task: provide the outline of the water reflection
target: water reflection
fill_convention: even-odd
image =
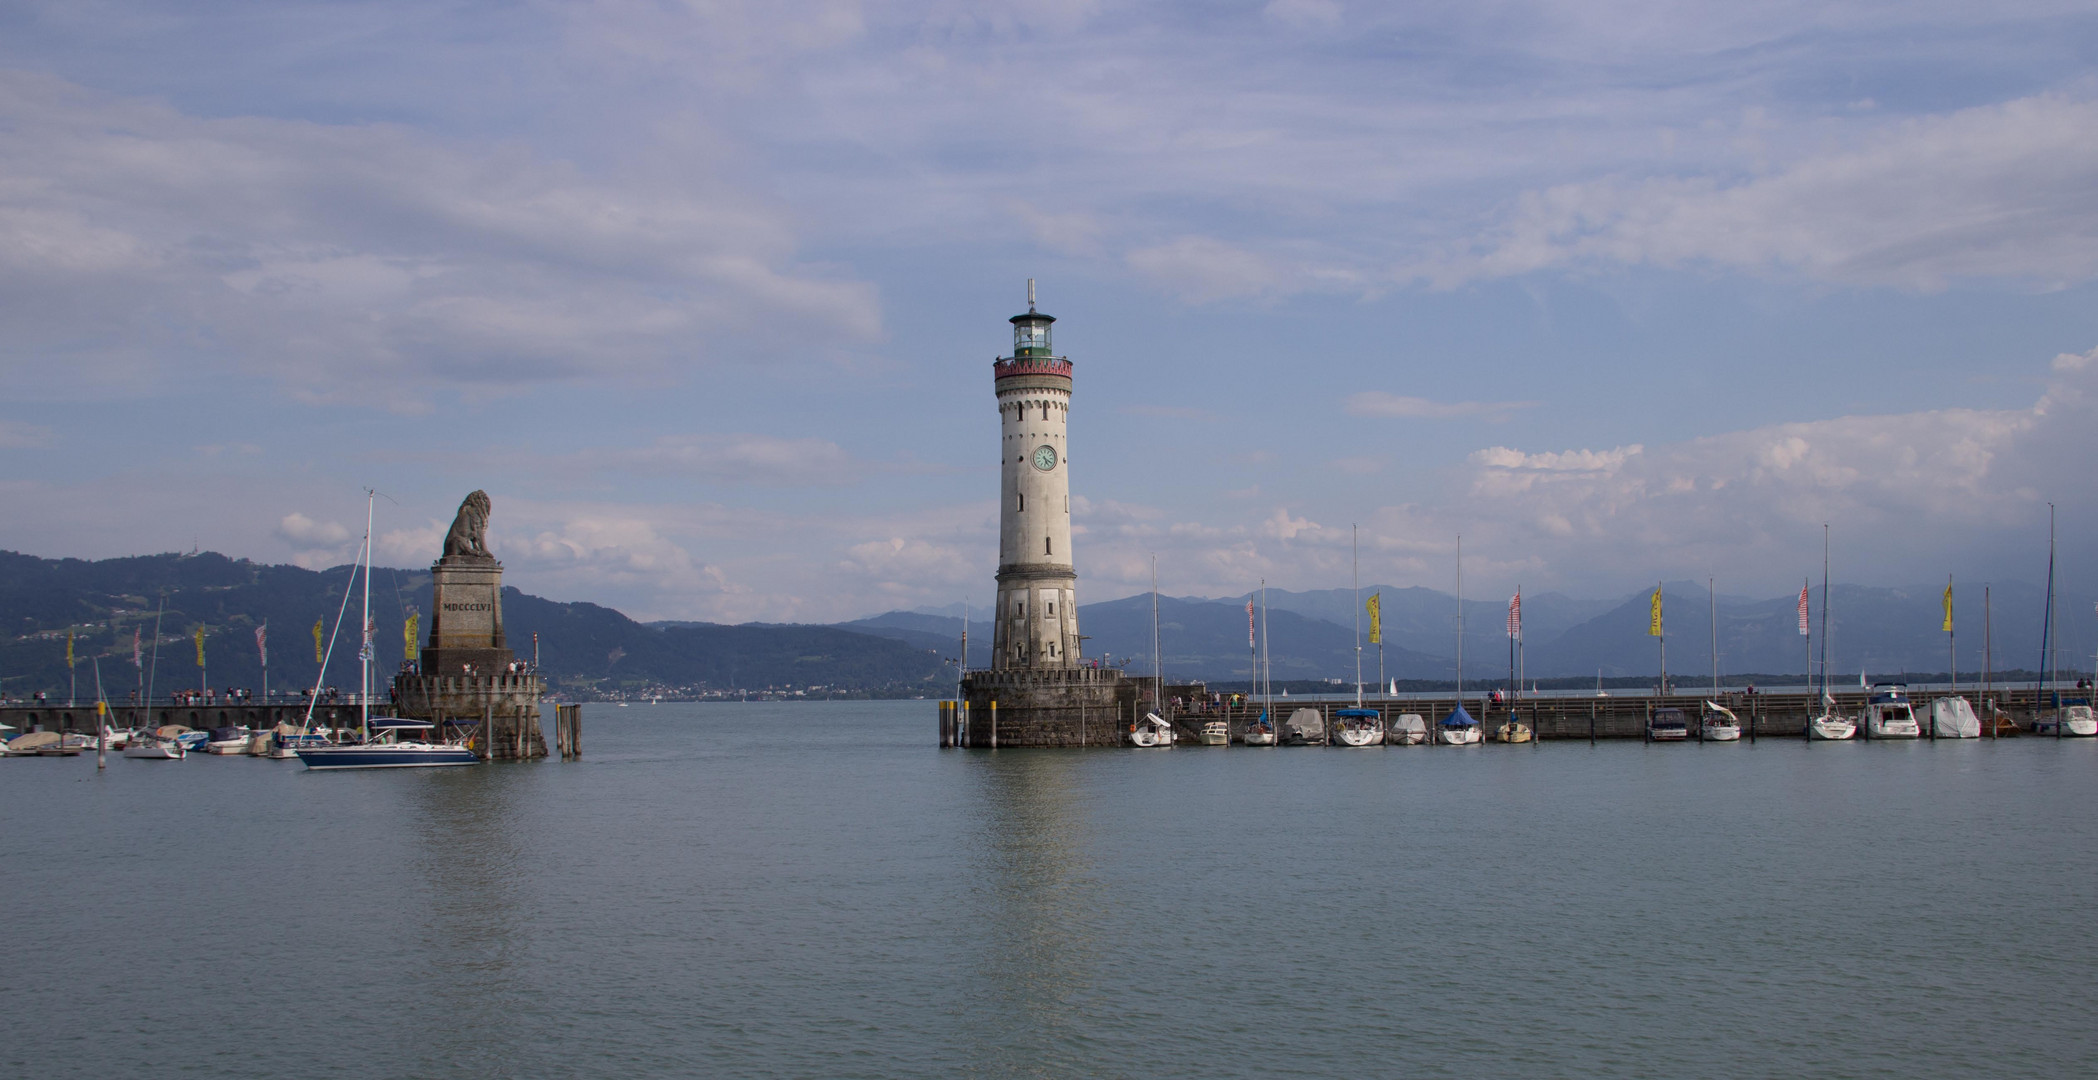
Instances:
[[[1104,891],[1086,852],[1092,822],[1083,794],[1083,756],[1051,751],[1011,750],[977,755],[975,806],[981,807],[980,847],[972,861],[985,899],[972,932],[980,997],[968,1018],[982,1044],[980,1065],[991,1071],[1065,1073],[1063,1059],[1082,1034],[1112,913],[1104,910]]]
[[[412,863],[425,888],[420,911],[406,913],[405,925],[416,927],[422,971],[413,983],[424,991],[415,1008],[435,1010],[419,1028],[421,1075],[510,1075],[535,1010],[524,1003],[530,912],[520,890],[530,866],[521,795],[529,785],[532,764],[494,764],[465,769],[444,769],[422,778],[409,797],[409,833],[416,848]]]

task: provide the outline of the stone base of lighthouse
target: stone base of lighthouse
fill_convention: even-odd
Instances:
[[[473,750],[485,760],[530,760],[549,756],[540,721],[540,705],[544,691],[544,681],[535,673],[462,673],[462,665],[450,664],[453,674],[401,673],[394,678],[392,689],[395,709],[400,716],[433,722],[447,738],[465,734]]]
[[[967,723],[957,734],[959,745],[976,748],[1126,746],[1130,729],[1141,714],[1141,684],[1116,669],[1072,668],[1029,670],[984,670],[968,672],[961,683]]]

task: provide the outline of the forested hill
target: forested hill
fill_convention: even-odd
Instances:
[[[254,631],[266,623],[270,686],[313,686],[318,671],[313,627],[321,623],[323,650],[336,629],[352,567],[317,571],[231,559],[215,553],[155,555],[104,560],[50,559],[0,551],[0,692],[13,699],[35,692],[67,693],[66,634],[72,632],[81,696],[92,695],[97,663],[106,689],[117,699],[149,680],[157,693],[203,685],[260,688],[264,676]],[[531,657],[536,633],[542,669],[559,693],[580,697],[778,690],[894,696],[936,693],[954,678],[938,649],[838,627],[687,624],[654,629],[598,604],[553,602],[506,587],[503,604],[508,645],[522,657]],[[371,576],[378,673],[389,678],[404,657],[403,625],[409,615],[429,609],[429,571],[380,567]],[[356,685],[359,597],[353,595],[329,664],[328,685]],[[197,665],[194,632],[204,630],[204,669]],[[131,665],[135,633],[144,663]]]

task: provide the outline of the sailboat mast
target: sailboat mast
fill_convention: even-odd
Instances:
[[[367,742],[369,738],[368,722],[369,718],[370,674],[373,644],[369,611],[370,577],[373,514],[376,491],[368,489],[367,527],[363,553],[364,571],[363,594],[363,646],[360,650],[361,667],[360,706],[360,734]]]
[[[1716,644],[1716,578],[1708,576],[1708,588],[1710,599],[1712,677],[1712,692],[1716,701],[1719,694],[1719,665]]]
[[[1258,672],[1263,700],[1263,715],[1267,717],[1271,727],[1274,723],[1271,704],[1272,694],[1268,624],[1268,606],[1264,578],[1260,583],[1260,671]]]
[[[1155,553],[1151,556],[1151,567],[1153,583],[1153,643],[1155,690],[1155,703],[1162,713],[1165,709],[1163,689],[1162,657],[1160,653],[1159,604],[1156,558]]]
[[[1359,581],[1359,525],[1351,525],[1351,577],[1354,596],[1353,600],[1355,632],[1355,707],[1359,709],[1363,704],[1361,620],[1362,610]]]
[[[1456,592],[1457,612],[1456,619],[1457,631],[1456,654],[1456,696],[1461,708],[1463,693],[1463,621],[1461,555],[1461,533],[1456,539]]]
[[[2041,667],[2041,701],[2036,703],[2035,716],[2053,682],[2052,653],[2052,627],[2055,603],[2056,580],[2055,515],[2054,504],[2050,502],[2049,552],[2047,589],[2043,622],[2043,633]],[[2059,735],[2059,708],[2057,703],[2057,734]]]
[[[1821,646],[1822,698],[1828,698],[1828,649],[1830,596],[1829,573],[1829,525],[1824,523],[1824,583]]]

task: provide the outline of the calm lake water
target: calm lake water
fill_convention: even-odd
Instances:
[[[10,920],[0,955],[0,1074],[12,1076],[705,1077],[2057,1076],[2098,1074],[2092,919],[2098,908],[2098,741],[1642,746],[941,752],[932,702],[586,706],[584,762],[316,775],[293,763],[197,757],[184,761],[0,760],[0,900]]]

